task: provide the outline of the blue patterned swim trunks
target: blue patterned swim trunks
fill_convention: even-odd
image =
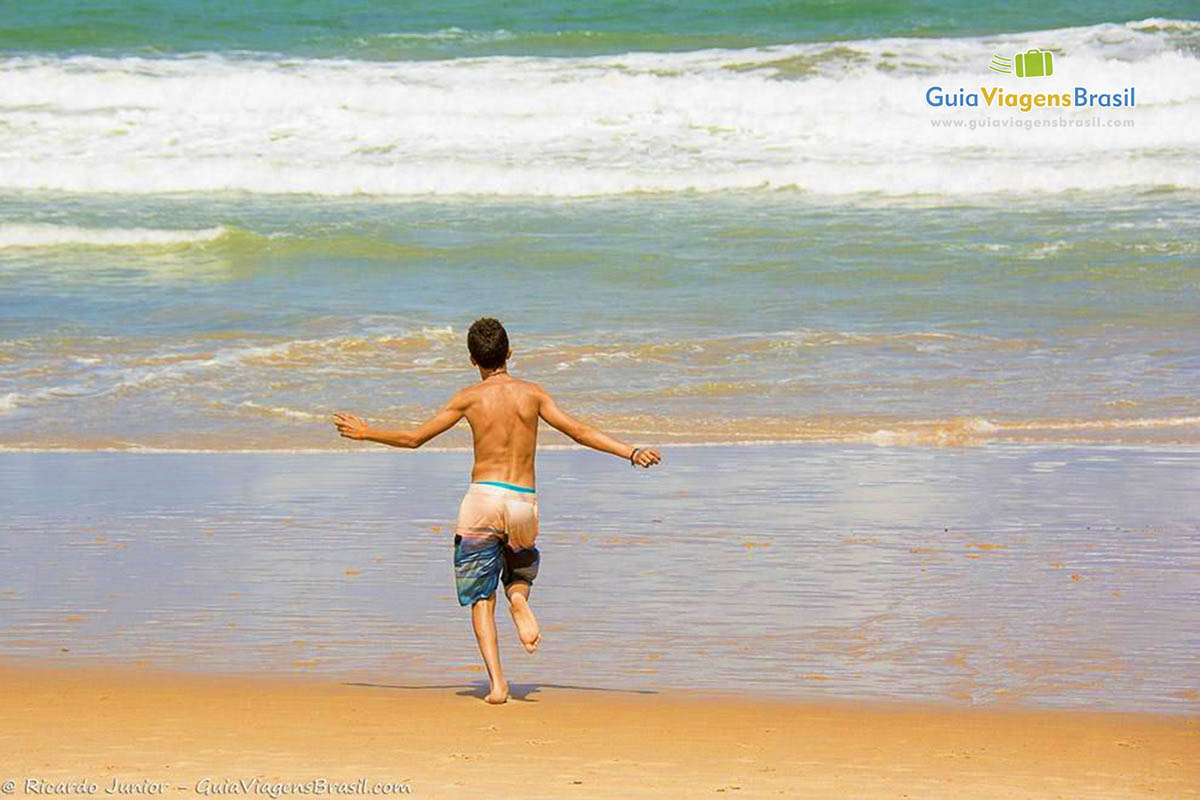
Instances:
[[[467,606],[493,595],[501,582],[506,587],[515,582],[532,583],[537,576],[541,555],[534,545],[538,530],[536,494],[533,489],[495,482],[474,482],[470,487],[460,506],[454,542],[454,563],[457,594],[460,605]]]

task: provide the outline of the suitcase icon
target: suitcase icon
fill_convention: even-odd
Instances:
[[[1039,77],[1053,75],[1053,60],[1051,52],[1031,49],[1025,53],[1017,53],[1014,58],[1016,76],[1021,77]]]

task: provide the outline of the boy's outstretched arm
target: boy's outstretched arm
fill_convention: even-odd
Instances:
[[[550,395],[542,389],[540,398],[539,415],[547,423],[563,433],[579,444],[629,460],[633,464],[647,468],[661,462],[661,456],[656,450],[649,448],[635,448],[608,435],[572,417],[560,409]]]
[[[455,395],[444,408],[428,420],[412,430],[386,430],[370,427],[365,421],[351,414],[336,412],[333,416],[335,426],[342,437],[351,439],[371,441],[395,447],[416,448],[452,427],[463,417],[466,409],[459,395]]]

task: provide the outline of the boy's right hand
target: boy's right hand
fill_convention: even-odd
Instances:
[[[640,466],[644,468],[648,468],[661,462],[661,457],[657,450],[646,448],[642,448],[637,451],[631,461],[636,466]]]
[[[342,437],[351,439],[360,440],[365,438],[368,426],[366,422],[360,418],[354,415],[342,412],[334,412],[333,417],[335,426]]]

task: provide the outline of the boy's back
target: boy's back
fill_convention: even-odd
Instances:
[[[349,414],[334,414],[336,428],[344,437],[410,448],[418,447],[466,418],[472,430],[474,457],[470,486],[460,505],[454,540],[455,577],[459,603],[472,608],[472,624],[492,683],[487,702],[503,703],[509,692],[500,666],[493,615],[496,589],[502,583],[522,643],[529,652],[535,651],[542,637],[528,602],[531,587],[537,576],[541,556],[536,546],[538,518],[535,484],[535,455],[539,420],[543,420],[578,443],[628,460],[634,466],[650,467],[661,460],[654,449],[634,448],[564,413],[549,394],[537,384],[512,377],[506,372],[510,352],[506,330],[497,320],[486,318],[475,321],[467,335],[472,364],[479,369],[480,381],[457,392],[442,410],[413,430],[388,431],[370,428],[364,420]]]
[[[535,384],[498,372],[475,384],[460,391],[456,398],[462,405],[463,412],[472,430],[474,461],[471,477],[472,481],[497,481],[533,488],[535,484],[535,456],[542,390]]]

